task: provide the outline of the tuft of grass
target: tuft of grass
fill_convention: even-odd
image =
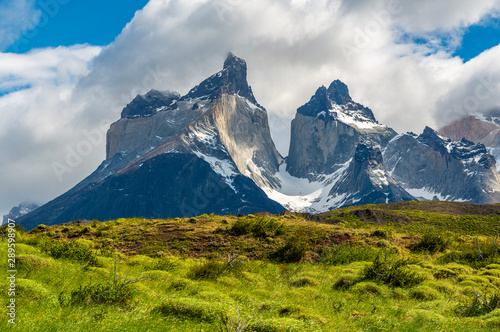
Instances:
[[[410,261],[406,259],[388,260],[386,258],[382,260],[379,254],[372,264],[366,267],[363,272],[363,279],[378,281],[394,287],[409,288],[417,285],[426,280],[426,277],[414,271],[409,270],[406,265],[409,265]]]
[[[127,286],[123,287],[116,287],[111,284],[101,284],[97,283],[97,284],[82,285],[77,289],[70,293],[69,298],[65,298],[64,293],[60,293],[59,300],[62,305],[85,305],[85,306],[98,304],[107,305],[111,304],[115,305],[124,306],[128,305],[132,299],[133,295],[131,288]]]
[[[215,280],[222,276],[228,272],[228,268],[226,264],[222,262],[210,260],[205,262],[198,264],[192,267],[189,271],[187,275],[188,278],[196,280]]]
[[[481,268],[492,264],[496,264],[500,263],[500,247],[495,240],[480,240],[476,238],[473,242],[463,243],[459,245],[452,251],[445,253],[438,259],[441,264],[451,263],[454,262],[468,265],[474,268]]]
[[[421,301],[431,301],[439,298],[440,296],[439,292],[436,290],[428,286],[420,286],[413,289],[410,292],[410,296],[415,299]]]
[[[351,274],[345,274],[335,281],[333,288],[337,290],[347,290],[360,281],[360,279],[357,275]]]
[[[318,282],[315,280],[311,278],[305,277],[294,280],[291,284],[293,285],[291,286],[297,287],[297,288],[310,286],[313,287],[318,285]]]
[[[181,319],[194,319],[209,322],[215,322],[221,317],[225,315],[225,313],[223,309],[213,303],[197,299],[189,298],[178,298],[168,300],[161,305],[155,308],[153,312],[159,313],[164,316],[171,317],[175,317]]]
[[[494,311],[496,308],[500,308],[500,297],[496,293],[492,292],[487,292],[483,293],[476,291],[472,286],[471,298],[468,303],[464,302],[457,307],[457,314],[461,316],[468,317],[475,317],[484,315]]]
[[[329,265],[340,265],[349,264],[353,262],[364,261],[372,261],[380,254],[380,250],[378,250],[372,247],[362,245],[358,246],[348,245],[339,245],[339,246],[327,248],[323,250],[320,256],[318,262]]]
[[[271,254],[270,257],[274,261],[286,263],[296,263],[301,261],[306,255],[308,248],[307,242],[298,235],[293,236],[288,238],[285,243],[283,247],[281,247]]]
[[[264,217],[259,217],[252,219],[248,218],[244,218],[238,219],[236,223],[230,228],[230,232],[235,235],[243,235],[250,234],[257,238],[273,237],[285,234],[286,228],[285,224],[283,222],[279,222],[273,219],[268,219]]]
[[[450,245],[450,241],[445,237],[441,234],[434,232],[429,232],[424,234],[418,242],[414,243],[410,246],[410,250],[414,252],[428,252],[432,254],[445,251]]]
[[[52,257],[57,259],[61,258],[68,259],[84,263],[90,266],[97,266],[98,262],[97,255],[90,249],[86,247],[81,247],[77,246],[72,242],[62,242],[54,240],[48,240],[41,244],[42,251],[46,253]]]

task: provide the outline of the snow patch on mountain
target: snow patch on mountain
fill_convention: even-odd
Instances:
[[[345,105],[340,105],[334,104],[329,112],[336,120],[344,123],[348,125],[353,126],[359,129],[366,129],[387,128],[387,126],[379,124],[372,119],[366,116],[358,110],[353,109],[354,103],[349,103]]]
[[[278,202],[290,211],[310,213],[318,213],[325,212],[337,207],[341,206],[346,195],[342,195],[332,198],[329,194],[332,188],[342,176],[345,171],[352,160],[340,166],[338,170],[329,175],[315,176],[319,181],[311,181],[306,178],[300,178],[290,175],[286,170],[286,161],[279,166],[279,171],[274,175],[281,185],[276,189],[270,188],[262,188],[269,198]]]
[[[237,191],[233,184],[235,178],[239,173],[236,168],[230,160],[224,159],[219,159],[215,157],[204,154],[200,152],[194,152],[198,157],[209,163],[213,171],[220,175],[236,194]]]

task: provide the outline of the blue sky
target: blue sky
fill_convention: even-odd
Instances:
[[[60,4],[55,0],[35,0],[35,7],[47,15],[48,19],[26,33],[29,38],[22,38],[5,50],[6,52],[25,53],[33,49],[47,47],[69,46],[77,44],[88,44],[100,46],[105,46],[112,42],[125,26],[133,17],[136,11],[143,8],[149,0],[122,1],[118,0],[59,0]],[[484,51],[500,44],[500,19],[495,18],[484,20],[478,24],[472,25],[464,29],[461,45],[453,52],[453,56],[458,56],[467,62]],[[57,7],[47,6],[51,1],[57,2]],[[413,40],[418,43],[426,43],[420,37]],[[441,41],[441,46],[447,46],[446,38]],[[6,92],[0,92],[0,96]]]
[[[43,5],[51,2],[47,0],[35,0],[35,6],[47,15],[48,19],[46,24],[42,21],[31,33],[34,37],[19,40],[8,48],[5,52],[24,53],[36,48],[64,46],[87,43],[93,45],[103,46],[112,42],[134,15],[137,10],[141,9],[147,4],[148,0],[64,0],[59,2],[52,0],[58,4],[57,8],[52,6],[47,8]],[[31,37],[30,32],[26,33]]]
[[[497,19],[491,19],[483,24],[479,24],[473,25],[467,28],[463,37],[461,46],[455,51],[454,55],[461,57],[464,61],[468,61],[477,56],[484,51],[500,44],[500,19],[496,18]]]

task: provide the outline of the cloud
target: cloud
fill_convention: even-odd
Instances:
[[[377,119],[399,131],[422,131],[425,125],[437,126],[455,115],[454,107],[456,103],[472,102],[479,79],[486,76],[491,81],[489,97],[474,100],[475,111],[480,112],[500,103],[498,46],[465,64],[460,58],[450,56],[450,49],[437,44],[430,53],[429,46],[402,39],[402,35],[434,36],[444,34],[460,36],[461,29],[497,14],[500,1],[458,1],[450,7],[449,1],[305,0],[192,0],[151,0],[143,10],[139,11],[113,43],[102,49],[85,46],[36,51],[19,57],[9,54],[0,54],[0,87],[29,86],[31,87],[0,98],[1,129],[8,131],[0,141],[0,147],[10,164],[0,164],[2,187],[16,194],[2,194],[3,210],[28,199],[42,203],[61,193],[89,174],[104,158],[105,145],[103,135],[105,123],[116,121],[122,108],[138,93],[146,93],[149,89],[174,90],[183,94],[206,77],[221,69],[225,54],[230,51],[248,61],[248,78],[257,99],[269,112],[272,133],[282,154],[287,155],[290,124],[297,108],[308,101],[318,87],[339,78],[349,85],[353,99],[373,109]],[[54,162],[65,165],[73,153],[90,142],[89,133],[94,133],[95,142],[91,142],[91,152],[74,161],[71,171],[58,175],[53,169]]]
[[[69,178],[63,183],[59,183],[52,168],[52,162],[66,158],[66,146],[75,146],[82,137],[81,126],[74,123],[76,115],[85,109],[85,104],[82,100],[74,99],[75,87],[77,80],[90,72],[89,63],[99,52],[101,48],[90,46],[75,46],[38,50],[25,54],[8,54],[0,53],[0,81],[2,86],[29,85],[30,88],[8,94],[0,98],[0,185],[2,189],[0,193],[1,211],[6,212],[19,201],[30,200],[43,203],[67,190],[84,176],[80,173],[74,178]],[[81,172],[90,172],[93,166],[82,165]]]
[[[34,28],[39,23],[42,12],[40,10],[35,8],[35,0],[5,0],[0,3],[0,50],[4,50],[20,38],[22,34]]]

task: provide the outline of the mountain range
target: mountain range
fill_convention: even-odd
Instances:
[[[336,79],[327,87],[321,86],[306,104],[298,108],[291,126],[291,139],[288,157],[281,156],[271,137],[266,109],[258,103],[247,81],[247,66],[245,61],[230,53],[224,62],[223,69],[200,83],[183,96],[175,92],[154,90],[136,97],[123,109],[120,119],[112,124],[107,134],[106,158],[96,171],[66,193],[17,220],[28,230],[40,224],[52,225],[79,219],[109,220],[124,217],[151,217],[155,218],[195,216],[206,213],[239,215],[260,212],[280,213],[286,209],[301,212],[318,213],[349,205],[416,200],[447,200],[486,203],[500,202],[500,177],[492,150],[481,143],[459,137],[446,138],[446,128],[439,132],[427,127],[420,136],[412,133],[400,134],[377,121],[372,110],[352,100],[347,85]]]

